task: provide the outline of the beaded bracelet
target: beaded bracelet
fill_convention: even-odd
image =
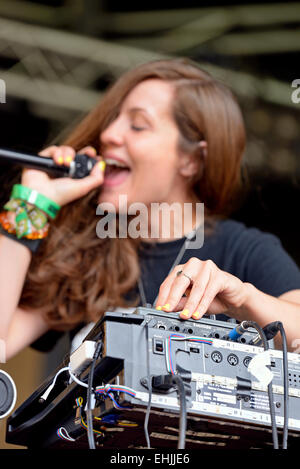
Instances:
[[[0,232],[10,238],[28,247],[32,252],[36,252],[42,239],[48,235],[49,227],[49,223],[47,215],[51,218],[55,218],[60,206],[46,197],[27,187],[17,184],[13,188],[10,200],[4,206],[5,211],[0,214]]]
[[[19,239],[23,237],[30,239],[41,239],[45,238],[48,234],[49,228],[49,222],[48,224],[47,219],[43,226],[37,226],[36,221],[32,222],[34,218],[39,219],[34,208],[28,212],[28,215],[25,210],[14,217],[14,221],[8,212],[0,212],[0,223],[3,229],[9,233],[15,235]],[[6,204],[4,207],[8,206]]]

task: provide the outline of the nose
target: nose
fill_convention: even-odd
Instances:
[[[121,117],[119,115],[117,118],[112,121],[109,125],[100,135],[100,141],[102,145],[106,147],[109,146],[121,146],[123,143],[123,138],[124,134]]]

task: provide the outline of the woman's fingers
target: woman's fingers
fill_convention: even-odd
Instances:
[[[210,271],[210,264],[207,262],[203,262],[196,258],[191,258],[185,265],[177,266],[165,280],[161,286],[157,302],[156,304],[167,311],[173,311],[178,310],[178,305],[184,294],[188,295],[188,298],[185,309],[181,316],[187,319],[191,316],[194,311],[193,306],[196,308],[203,293],[206,285],[209,279]],[[201,271],[201,280],[196,278]]]
[[[43,150],[38,154],[41,156],[52,157],[56,164],[59,165],[70,166],[71,162],[75,157],[76,153],[86,154],[91,157],[97,157],[97,152],[95,148],[91,146],[86,146],[77,152],[71,146],[65,145],[58,146],[54,145]]]
[[[54,152],[55,152],[58,147],[55,144],[44,149],[38,153],[41,156],[48,157],[52,157]]]
[[[200,318],[199,310],[198,312],[199,299],[200,301],[204,295],[208,285],[211,280],[211,270],[209,264],[204,263],[201,267],[200,271],[195,275],[195,280],[193,281],[191,290],[186,302],[184,310],[181,312],[180,317],[184,319],[189,319],[193,314],[197,314]],[[201,316],[204,314],[202,312]]]
[[[84,196],[90,191],[100,186],[104,180],[105,163],[97,153],[96,149],[91,146],[87,146],[78,151],[78,153],[85,154],[99,160],[94,166],[89,175],[81,179],[73,179],[69,177],[50,179],[47,174],[42,171],[28,170],[27,174],[23,172],[22,181],[23,184],[36,190],[62,206],[72,201]],[[52,158],[57,165],[69,166],[74,159],[77,152],[70,146],[66,145],[57,146],[53,145],[38,153],[42,156]]]
[[[69,185],[70,190],[68,191],[68,195],[70,199],[65,202],[66,203],[69,201],[77,199],[84,196],[92,190],[102,185],[104,178],[105,164],[103,160],[101,160],[95,164],[90,174],[84,178],[80,179],[73,180],[69,178],[66,180],[66,184]]]
[[[70,164],[74,158],[76,153],[74,149],[72,147],[66,146],[62,145],[64,146],[59,146],[54,152],[53,157],[54,161],[59,165],[70,166]]]
[[[167,310],[169,309],[171,312],[170,305],[167,301],[168,298],[174,281],[176,277],[178,272],[180,271],[183,266],[181,265],[177,265],[162,283],[159,290],[159,294],[156,303],[156,307],[157,309],[161,309],[163,308]]]
[[[97,157],[97,152],[95,148],[91,146],[87,146],[76,152],[82,154],[87,154],[89,156],[93,157]]]
[[[75,158],[76,154],[85,154],[93,158],[99,158],[97,154],[97,152],[95,148],[91,146],[87,146],[83,148],[76,152],[75,151],[75,150],[70,147],[66,146],[62,146],[58,148],[61,150],[59,154],[59,158],[60,162],[65,165],[70,166],[71,161]]]
[[[212,261],[202,261],[196,258],[191,258],[186,264],[176,267],[161,285],[157,302],[157,308],[167,311],[181,311],[180,316],[183,319],[199,319],[206,313],[210,313],[209,308],[213,303],[219,292],[223,290],[224,276],[223,274]]]
[[[191,312],[191,317],[196,320],[201,318],[204,314],[208,312],[210,306],[213,302],[220,291],[222,287],[221,279],[217,276],[212,275],[209,280],[198,304],[197,303],[197,297],[196,300],[196,308],[193,303],[192,308],[188,303],[187,308],[190,308]]]

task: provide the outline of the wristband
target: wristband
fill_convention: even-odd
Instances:
[[[46,213],[50,218],[54,219],[60,209],[60,206],[50,199],[34,190],[20,184],[15,184],[12,189],[11,198],[16,199],[20,199],[34,205],[38,208]]]
[[[43,240],[42,239],[38,239],[30,240],[32,239],[22,238],[18,239],[17,237],[3,229],[3,228],[0,224],[0,236],[1,234],[3,235],[20,244],[21,244],[29,249],[32,253],[36,253],[38,250]]]

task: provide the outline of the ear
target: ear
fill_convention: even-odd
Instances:
[[[197,150],[192,154],[181,154],[181,161],[179,170],[181,175],[185,177],[192,177],[200,171],[200,167],[203,167],[203,164],[205,164],[205,160],[207,157],[207,142],[203,140],[198,143]]]
[[[205,140],[201,140],[198,145],[201,150],[201,154],[203,158],[203,160],[206,160],[207,156],[207,142]]]

